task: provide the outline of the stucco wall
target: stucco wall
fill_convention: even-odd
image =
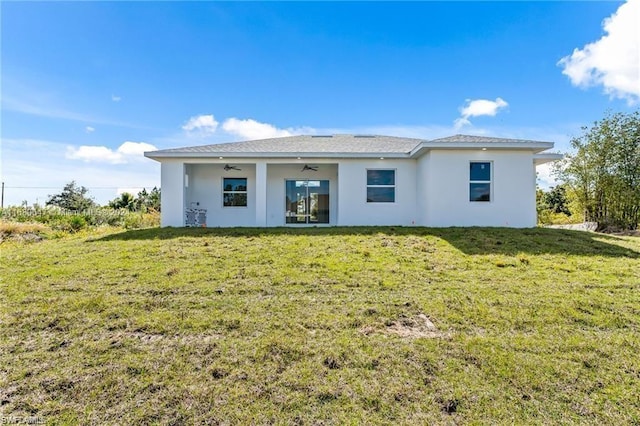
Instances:
[[[530,227],[536,224],[535,201],[535,173],[531,151],[432,150],[418,159],[326,159],[309,162],[308,160],[246,159],[233,164],[243,170],[224,171],[225,160],[209,159],[193,162],[167,159],[162,161],[162,226],[184,226],[184,208],[191,206],[207,209],[207,226],[285,226],[285,179],[312,179],[329,180],[330,194],[330,225],[388,225],[445,227],[450,226],[493,226]],[[367,169],[396,169],[396,190],[394,203],[366,203]],[[469,165],[470,161],[492,161],[492,197],[490,202],[469,202]],[[231,208],[222,206],[222,177],[248,177],[248,206]],[[264,165],[266,161],[267,191],[256,191],[256,162],[260,162],[258,176],[264,176]],[[319,166],[317,171],[301,171],[305,163]],[[256,199],[266,200],[266,207],[256,209]],[[189,185],[185,188],[185,175],[189,176]]]
[[[346,226],[361,225],[401,225],[406,226],[417,225],[416,192],[416,161],[411,159],[404,160],[354,159],[340,160],[338,172],[338,224]],[[396,169],[396,179],[395,202],[391,203],[368,203],[366,198],[367,190],[367,169]]]
[[[426,186],[425,196],[426,212],[425,226],[441,227],[456,226],[485,226],[532,227],[536,225],[535,195],[535,177],[532,153],[524,151],[477,151],[473,150],[459,151],[434,150],[430,152],[429,157],[424,159]],[[470,161],[492,161],[492,196],[490,202],[469,202],[469,165]]]
[[[255,170],[255,164],[232,163],[242,170],[224,170],[225,164],[186,164],[185,171],[189,178],[189,185],[186,189],[185,206],[207,209],[207,225],[218,227],[247,226],[256,226],[256,210],[255,195],[256,191]],[[223,179],[225,178],[247,178],[247,207],[223,207]]]
[[[267,218],[266,220],[267,226],[285,226],[285,182],[287,179],[302,180],[306,179],[313,180],[329,180],[329,225],[338,225],[338,219],[337,200],[338,202],[337,168],[337,164],[310,162],[308,163],[317,166],[318,171],[301,171],[305,163],[301,162],[298,164],[267,164]]]
[[[184,165],[182,161],[170,160],[166,160],[161,163],[161,189],[162,193],[161,198],[161,226],[184,226]]]
[[[428,152],[416,160],[416,206],[417,210],[416,215],[417,219],[415,224],[425,227],[428,222],[428,210],[427,201],[429,198],[428,194],[429,182],[429,172],[430,152]]]

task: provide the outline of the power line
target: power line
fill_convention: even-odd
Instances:
[[[86,187],[84,188],[97,190],[108,189],[140,189],[153,187],[150,185],[145,186],[130,186],[108,187]],[[6,189],[59,189],[63,187],[61,186],[51,187],[29,186],[5,186]],[[152,186],[157,187],[157,184]]]

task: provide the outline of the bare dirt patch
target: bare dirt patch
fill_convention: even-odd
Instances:
[[[390,323],[382,330],[378,330],[371,327],[365,327],[360,330],[363,334],[368,335],[376,332],[380,332],[386,334],[396,335],[405,338],[437,338],[446,337],[445,333],[442,333],[426,315],[421,313],[414,317],[402,317],[397,320]]]

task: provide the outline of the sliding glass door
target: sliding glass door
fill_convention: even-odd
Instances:
[[[316,224],[329,223],[329,180],[286,180],[286,202],[285,211],[287,224]]]

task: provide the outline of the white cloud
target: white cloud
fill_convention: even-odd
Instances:
[[[117,102],[121,101],[122,98],[120,96],[112,95],[111,98],[113,102]]]
[[[596,41],[588,44],[581,49],[576,48],[571,55],[561,59],[557,64],[563,68],[562,73],[568,76],[573,85],[580,87],[603,86],[604,92],[615,98],[625,99],[631,104],[640,101],[640,0],[630,0],[620,6],[615,13],[603,21],[603,28],[606,34]]]
[[[291,136],[291,132],[285,129],[280,129],[268,123],[262,123],[252,119],[245,119],[229,118],[224,122],[222,127],[226,132],[237,135],[243,138],[250,139],[264,139],[269,138]]]
[[[106,162],[115,164],[124,162],[121,155],[107,147],[103,146],[87,146],[73,147],[69,146],[67,150],[66,158],[71,159],[82,160],[86,162]]]
[[[207,115],[199,115],[191,117],[182,127],[188,136],[205,137],[210,141],[228,142],[230,137],[225,135],[231,135],[232,139],[251,140],[281,137],[303,134],[313,134],[317,131],[311,127],[283,128],[279,128],[271,124],[262,122],[252,119],[240,119],[233,117],[226,119],[220,124],[211,113]]]
[[[91,133],[95,131],[95,128],[90,126],[86,126],[85,128],[85,132],[87,133]]]
[[[193,134],[201,136],[207,136],[215,133],[219,123],[217,122],[212,114],[207,115],[202,115],[191,117],[181,128],[190,134]]]
[[[90,146],[84,145],[79,147],[67,146],[66,159],[81,160],[85,162],[98,162],[116,164],[121,164],[128,163],[134,160],[144,159],[143,154],[146,151],[151,151],[157,149],[155,146],[144,142],[133,142],[127,141],[120,145],[115,151],[105,146]]]
[[[154,145],[143,142],[137,142],[125,141],[117,150],[117,152],[122,155],[131,157],[136,156],[142,156],[144,152],[148,151],[152,151],[157,149]]]
[[[477,99],[475,100],[467,99],[465,106],[460,108],[461,117],[460,117],[454,121],[454,126],[456,130],[466,125],[470,125],[471,123],[469,119],[471,117],[486,116],[495,116],[499,110],[508,106],[508,103],[498,96],[495,101],[484,99]]]
[[[155,186],[160,187],[160,166],[158,162],[147,159],[126,164],[98,163],[90,163],[66,158],[67,144],[63,142],[27,139],[10,139],[2,138],[3,180],[6,184],[5,189],[5,206],[18,205],[25,199],[30,205],[36,201],[43,205],[50,195],[59,193],[67,183],[73,180],[89,189],[89,196],[94,197],[97,203],[104,204],[116,197],[118,188],[136,189],[135,195],[144,187],[149,190]]]
[[[315,132],[314,128],[306,127],[281,129],[267,123],[262,123],[252,119],[244,119],[230,118],[225,120],[222,127],[225,132],[241,137],[241,138],[251,140],[290,136],[302,134],[310,134]]]

